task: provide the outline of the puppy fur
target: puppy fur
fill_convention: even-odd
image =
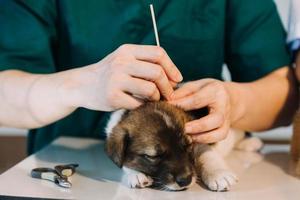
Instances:
[[[187,189],[197,181],[202,181],[210,190],[217,191],[229,190],[231,186],[235,184],[237,180],[236,176],[227,166],[223,158],[227,154],[235,147],[238,141],[242,141],[245,133],[236,131],[232,133],[223,141],[213,145],[201,144],[192,144],[192,140],[188,135],[184,133],[184,124],[194,119],[194,114],[188,113],[179,108],[162,101],[146,103],[135,110],[119,110],[113,113],[106,128],[107,139],[105,148],[108,155],[114,163],[124,170],[124,180],[129,187],[136,188],[152,187],[164,190],[175,191]],[[245,144],[240,146],[240,149],[254,145],[244,142]],[[257,145],[250,150],[258,150],[261,146]]]

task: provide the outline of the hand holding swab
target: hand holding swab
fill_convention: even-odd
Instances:
[[[160,46],[159,37],[157,27],[156,21],[155,14],[153,6],[153,4],[150,4],[150,10],[152,18],[154,32],[156,41],[156,44],[159,48]],[[176,76],[176,79],[170,80],[169,80],[171,84],[173,87],[177,85],[178,82],[182,81],[182,76],[180,72],[174,64],[173,73],[175,78]],[[170,99],[171,94],[170,96],[166,96],[164,97],[168,100],[170,100]],[[172,93],[174,92],[173,90]]]

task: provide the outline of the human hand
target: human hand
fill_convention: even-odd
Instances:
[[[213,143],[225,139],[229,131],[230,123],[230,115],[231,107],[229,94],[226,89],[222,81],[217,80],[213,79],[203,79],[197,81],[189,82],[185,83],[182,87],[174,91],[170,103],[178,106],[182,108],[187,111],[192,110],[208,107],[209,113],[208,115],[199,119],[186,123],[185,128],[186,133],[190,135],[195,142],[200,143]]]
[[[175,85],[183,79],[180,73],[165,51],[161,48],[156,46],[136,45],[131,45],[127,44],[120,47],[109,55],[99,62],[83,68],[77,69],[76,78],[69,85],[73,91],[71,96],[72,100],[76,99],[76,103],[79,107],[83,107],[94,110],[111,111],[122,108],[131,109],[138,107],[142,103],[141,99],[146,99],[155,101],[160,99],[160,95],[161,95],[168,100],[173,92],[173,85]]]

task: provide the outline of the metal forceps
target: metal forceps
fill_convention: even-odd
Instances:
[[[58,165],[53,168],[35,168],[31,170],[31,177],[40,179],[52,181],[53,182],[60,187],[69,188],[73,185],[71,183],[68,179],[68,177],[72,176],[75,173],[76,169],[79,165],[77,164],[69,164],[65,165]]]

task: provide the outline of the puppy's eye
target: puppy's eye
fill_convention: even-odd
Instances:
[[[154,155],[142,154],[141,156],[146,159],[150,161],[154,161],[157,160],[161,158],[161,155],[156,155],[152,156]]]

